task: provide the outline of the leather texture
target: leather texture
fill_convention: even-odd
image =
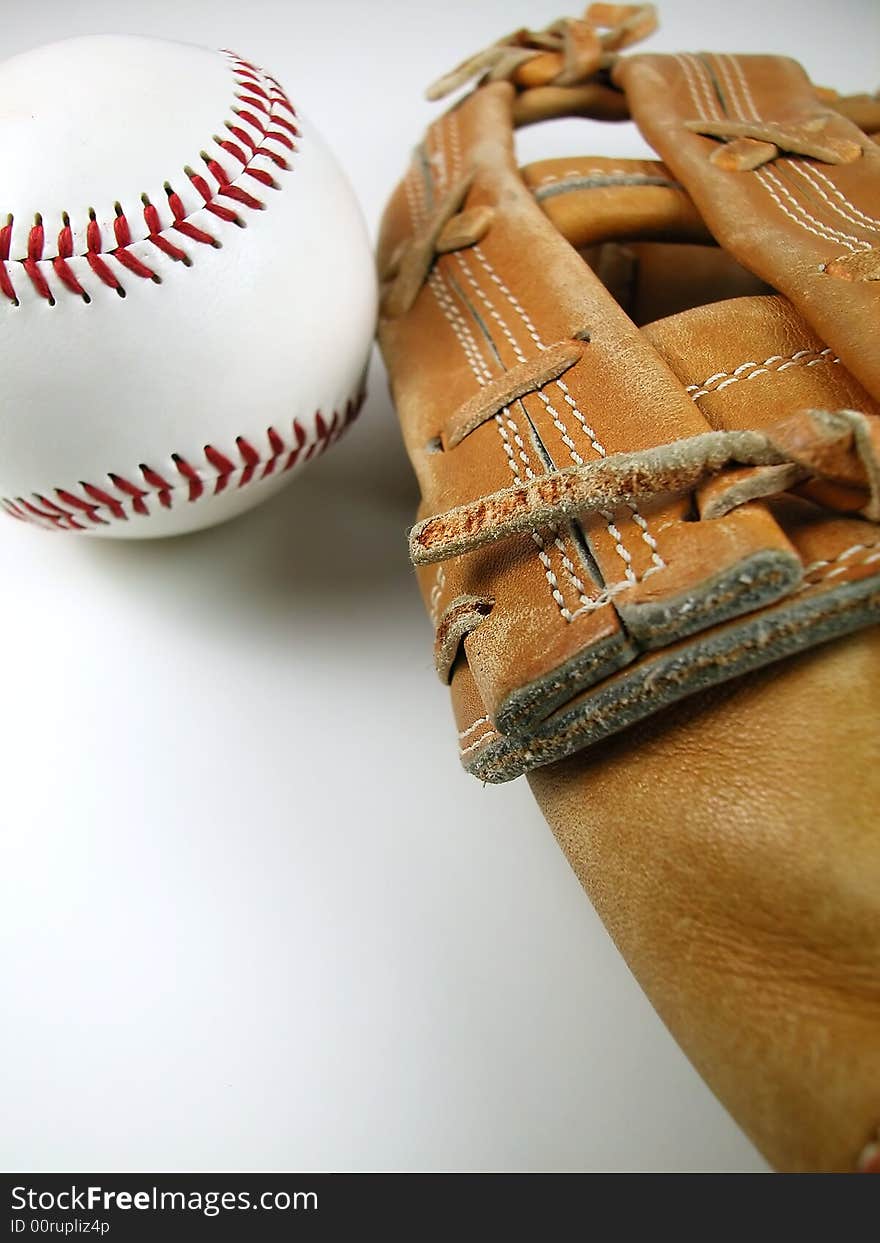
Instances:
[[[3,378],[0,426],[0,497],[11,514],[46,527],[100,535],[155,536],[212,525],[265,498],[338,435],[356,411],[375,325],[376,279],[365,225],[345,176],[313,127],[270,74],[235,55],[149,38],[93,35],[37,48],[0,64],[0,159],[4,172],[0,249],[0,366]]]
[[[872,266],[880,251],[880,151],[853,117],[870,129],[880,122],[880,105],[868,98],[851,104],[813,86],[799,66],[782,57],[620,55],[618,36],[584,54],[585,78],[559,82],[597,28],[636,10],[597,5],[592,20],[518,34],[473,90],[432,124],[384,215],[378,257],[384,288],[379,333],[405,440],[423,495],[411,546],[435,636],[436,670],[450,684],[462,764],[482,780],[503,781],[576,752],[707,687],[877,621],[880,616],[880,543],[876,483],[880,475],[880,284]],[[588,513],[537,504],[600,464],[636,454],[632,475],[647,475],[657,446],[694,444],[708,433],[772,433],[811,410],[852,412],[854,431],[838,454],[796,429],[794,454],[731,460],[690,486],[638,497],[623,490]],[[657,161],[574,158],[516,167],[514,125],[552,115],[603,115],[632,115],[659,155]],[[436,564],[427,534],[452,528],[458,539]],[[541,365],[558,357],[567,369],[544,381]],[[512,514],[510,532],[492,527],[498,513]],[[477,212],[480,236],[467,228]]]
[[[863,1152],[868,1163],[880,1120],[880,1077],[876,1072],[880,1033],[880,856],[880,736],[877,729],[880,633],[875,627],[693,697],[566,761],[532,772],[529,783],[557,838],[612,936],[661,1017],[709,1085],[777,1170],[854,1171]]]

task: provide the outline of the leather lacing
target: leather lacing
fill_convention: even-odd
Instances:
[[[441,99],[477,77],[488,81],[509,80],[521,87],[531,88],[551,86],[570,87],[585,83],[613,64],[617,52],[649,36],[657,27],[657,13],[653,4],[625,5],[598,3],[589,6],[583,19],[561,18],[539,31],[521,28],[468,58],[449,73],[436,80],[425,92],[429,100]]]
[[[732,466],[785,468],[765,472],[749,491],[749,499],[779,494],[809,480],[826,480],[844,491],[833,500],[843,510],[880,522],[880,417],[849,410],[800,412],[765,431],[713,431],[631,453],[623,453],[549,473],[519,485],[508,487],[418,523],[410,532],[410,553],[413,564],[422,565],[446,560],[516,534],[605,511],[627,503],[642,502],[662,494],[688,493]],[[514,378],[510,393],[525,396],[528,369],[532,369],[533,392],[545,382],[541,355],[504,375]],[[453,440],[462,424],[457,411],[450,421],[452,435],[441,436],[441,443]],[[505,395],[500,390],[487,406],[486,419]],[[732,489],[730,508],[741,502],[741,493]],[[473,418],[464,424],[473,430],[477,424]],[[713,517],[726,511],[716,506]]]
[[[797,128],[762,120],[741,120],[703,119],[685,122],[684,127],[690,131],[724,141],[725,145],[715,150],[710,158],[714,163],[732,171],[750,171],[776,159],[782,154],[804,156],[829,164],[849,164],[862,157],[862,147],[858,142],[832,133],[827,129],[831,114],[810,119]]]

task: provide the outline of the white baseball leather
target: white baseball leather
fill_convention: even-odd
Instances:
[[[0,494],[7,512],[46,527],[102,535],[156,536],[212,525],[262,500],[333,440],[357,409],[374,324],[376,295],[373,259],[360,211],[341,171],[307,120],[292,111],[283,89],[268,74],[233,55],[147,38],[104,36],[69,40],[26,53],[0,65],[0,271]]]

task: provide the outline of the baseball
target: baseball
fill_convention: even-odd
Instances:
[[[150,537],[182,533],[222,522],[267,498],[308,461],[332,444],[358,412],[374,325],[376,294],[373,260],[363,220],[347,181],[315,130],[276,79],[241,55],[148,38],[104,36],[72,39],[29,51],[0,64],[0,166],[4,171],[0,224],[0,495],[9,515],[45,528],[101,536]]]

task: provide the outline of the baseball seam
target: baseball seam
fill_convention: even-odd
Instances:
[[[34,493],[30,497],[0,498],[0,504],[11,517],[51,530],[84,531],[129,519],[130,514],[148,517],[152,513],[147,501],[153,501],[153,509],[172,510],[177,499],[190,503],[284,473],[326,451],[356,418],[363,400],[363,393],[347,402],[341,414],[335,410],[329,422],[319,409],[314,415],[314,435],[310,438],[299,419],[292,420],[292,438],[286,441],[273,426],[266,429],[267,452],[261,453],[250,439],[238,435],[234,448],[225,453],[210,444],[204,447],[205,465],[198,470],[189,459],[174,453],[164,473],[143,464],[126,476],[110,472],[102,486],[82,481],[73,487],[50,489],[57,501],[45,493]]]
[[[233,173],[214,155],[200,151],[207,177],[187,165],[182,169],[201,201],[189,211],[169,180],[164,182],[168,217],[164,223],[159,208],[142,193],[144,234],[134,238],[132,224],[117,201],[114,205],[113,242],[107,247],[94,211],[89,211],[85,251],[74,256],[74,231],[67,213],[62,211],[56,256],[46,256],[46,225],[43,214],[37,211],[27,237],[27,256],[10,258],[14,221],[12,214],[0,228],[0,294],[13,306],[20,306],[14,275],[17,271],[27,279],[37,295],[53,307],[62,288],[89,303],[91,299],[80,278],[86,275],[82,260],[99,281],[124,298],[125,290],[120,278],[125,272],[161,284],[160,274],[146,262],[147,254],[135,254],[132,247],[139,242],[149,243],[169,258],[191,267],[190,255],[179,244],[180,239],[217,248],[222,244],[216,236],[193,222],[197,213],[206,212],[223,223],[246,227],[239,209],[263,210],[266,204],[251,191],[254,182],[266,189],[280,189],[273,173],[290,169],[288,154],[296,150],[294,139],[299,136],[295,110],[278,81],[228,50],[222,52],[228,58],[236,89],[230,106],[234,119],[222,122],[228,136],[211,140],[239,166]]]

